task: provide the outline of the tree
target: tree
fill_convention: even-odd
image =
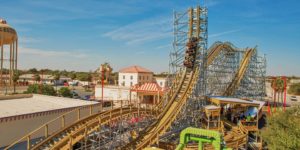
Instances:
[[[92,80],[92,76],[91,73],[79,73],[76,75],[78,80],[83,81],[91,81]]]
[[[33,93],[38,94],[39,87],[38,84],[31,84],[33,85],[29,85],[27,89],[28,90],[24,92],[26,93]]]
[[[298,105],[297,107],[291,108],[286,110],[286,112],[278,112],[274,114],[274,115],[267,118],[267,127],[263,130],[262,131],[262,135],[263,139],[267,144],[268,149],[277,150],[282,150],[287,149],[296,150],[300,149],[300,125],[299,127],[300,121],[300,108]]]
[[[54,80],[57,81],[60,79],[60,73],[55,73],[54,76]]]
[[[44,74],[51,74],[52,72],[52,70],[48,69],[40,69],[39,73],[40,72]]]
[[[60,95],[64,97],[72,97],[72,94],[70,89],[66,87],[61,87],[63,88],[60,88],[58,92],[59,94]]]
[[[60,74],[63,76],[67,76],[68,74],[69,73],[65,70],[61,71],[60,70]]]
[[[46,84],[39,86],[43,89],[41,89],[42,93],[40,94],[53,96],[57,95],[55,90],[54,89],[51,85],[44,85]]]
[[[69,74],[69,76],[72,80],[76,79],[76,74],[72,72],[72,73]]]
[[[300,83],[295,83],[291,85],[288,91],[289,94],[300,95]]]
[[[56,95],[56,92],[52,86],[48,85],[42,85],[35,84],[31,85],[28,85],[30,86],[26,89],[28,90],[23,93],[29,93],[40,94],[54,96]]]
[[[111,75],[111,77],[113,81],[113,82],[116,86],[118,83],[118,72],[113,72]]]
[[[16,84],[19,79],[20,74],[19,73],[18,71],[15,71],[13,75],[13,79],[12,77],[14,89],[14,93],[16,93]]]
[[[40,82],[41,80],[41,78],[39,74],[34,74],[34,79],[36,82]]]
[[[36,74],[38,73],[38,70],[36,68],[32,68],[28,70],[29,73]]]
[[[58,82],[60,78],[60,73],[59,72],[55,72],[54,75],[54,77],[56,89],[57,92],[57,88]]]

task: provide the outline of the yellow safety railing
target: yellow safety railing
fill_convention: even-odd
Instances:
[[[129,116],[130,115],[138,114],[138,113],[147,115],[151,114],[151,110],[147,109],[142,109],[132,108],[131,110],[128,108],[119,108],[107,111],[106,111],[98,115],[87,118],[88,119],[81,120],[72,125],[65,129],[60,131],[59,133],[67,133],[68,135],[69,136],[65,136],[59,141],[52,146],[53,149],[71,149],[74,144],[75,144],[91,133],[95,131],[100,131],[102,125],[109,124],[110,124],[115,120],[120,119],[124,119],[124,118]],[[45,140],[34,147],[34,148],[38,148],[45,144],[49,141],[57,136],[58,134],[48,138],[48,140]],[[79,124],[75,131],[69,132],[68,133],[68,129],[78,125]]]
[[[187,99],[190,95],[192,92],[193,88],[196,83],[198,79],[199,69],[197,68],[196,67],[195,72],[191,77],[189,82],[187,88],[180,99],[175,102],[177,103],[173,103],[174,107],[170,107],[168,110],[169,113],[166,113],[169,115],[164,115],[164,116],[158,123],[155,127],[153,131],[148,132],[149,135],[144,135],[145,138],[137,145],[136,149],[141,149],[151,144],[157,143],[159,139],[159,136],[163,133],[170,127],[172,122],[174,121],[181,110],[181,109],[185,104]]]
[[[27,149],[31,149],[32,145],[31,140],[37,138],[47,138],[54,133],[55,133],[68,125],[87,117],[88,117],[103,111],[102,105],[100,103],[94,105],[84,106],[77,108],[49,121],[21,138],[17,140],[5,148],[5,150],[7,150],[12,148],[17,144],[21,142],[26,141]],[[81,113],[85,111],[87,111],[88,109],[88,113]],[[113,104],[111,104],[111,109],[113,108]],[[52,132],[49,128],[53,129]]]

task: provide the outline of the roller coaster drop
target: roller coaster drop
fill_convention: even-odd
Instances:
[[[221,95],[225,96],[254,98],[260,101],[264,95],[265,57],[258,57],[256,48],[239,49],[228,43],[217,42],[207,50],[207,8],[198,7],[196,8],[190,8],[187,12],[174,14],[174,49],[170,55],[170,78],[171,82],[170,89],[156,106],[151,106],[139,104],[135,105],[131,103],[106,111],[99,111],[77,120],[67,125],[64,122],[60,129],[53,131],[49,131],[48,128],[54,121],[47,123],[38,129],[45,129],[45,134],[37,140],[31,140],[38,131],[37,129],[11,145],[5,149],[10,149],[17,143],[21,141],[27,141],[27,149],[135,149],[139,150],[149,146],[158,145],[161,141],[178,143],[179,132],[188,126],[199,127],[199,123],[201,108],[206,105],[205,96],[210,95]]]

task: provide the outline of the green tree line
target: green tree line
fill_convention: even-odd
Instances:
[[[296,95],[300,95],[300,83],[296,83],[292,84],[289,88],[288,93],[291,94]]]

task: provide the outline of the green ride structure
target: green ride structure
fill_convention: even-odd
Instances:
[[[176,150],[183,150],[188,143],[193,141],[198,143],[198,150],[203,150],[205,142],[206,143],[211,144],[214,148],[216,150],[233,150],[230,148],[226,148],[222,139],[222,135],[219,132],[211,130],[200,129],[198,128],[189,127],[185,129],[180,133],[180,143],[176,148]]]

